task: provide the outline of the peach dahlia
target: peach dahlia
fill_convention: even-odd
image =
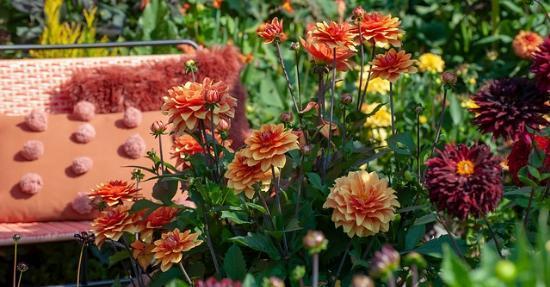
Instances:
[[[411,54],[407,53],[403,50],[397,52],[393,48],[383,54],[376,55],[372,63],[372,78],[376,78],[379,77],[383,79],[389,80],[391,82],[395,82],[399,77],[403,73],[414,73],[418,70],[413,66],[415,61],[411,59]]]
[[[88,194],[89,198],[93,201],[98,202],[104,202],[108,206],[112,206],[120,204],[125,202],[134,200],[138,195],[139,189],[135,188],[134,184],[131,184],[125,181],[117,180],[113,180],[105,184],[100,184]]]
[[[380,179],[375,172],[357,171],[351,172],[346,176],[336,179],[334,184],[323,206],[323,208],[333,208],[332,219],[336,227],[342,226],[345,232],[351,237],[357,236],[364,237],[376,234],[380,232],[386,232],[389,228],[389,223],[394,217],[396,208],[400,206],[394,190],[388,186],[388,182],[384,179]]]
[[[286,160],[286,153],[292,150],[299,149],[298,142],[298,137],[290,131],[286,130],[285,129],[283,124],[273,125],[275,124],[267,124],[260,127],[260,129],[253,131],[249,137],[245,141],[247,148],[242,150],[243,155],[247,158],[247,164],[250,166],[260,164],[262,171],[268,171],[272,166],[276,169],[284,167]]]
[[[371,12],[369,13],[361,13],[358,25],[354,26],[353,32],[357,34],[361,42],[366,41],[384,44],[389,44],[396,47],[401,47],[401,39],[403,35],[403,31],[400,28],[400,22],[399,18],[389,15],[385,15],[379,12]]]
[[[181,166],[182,168],[186,168],[190,167],[190,163],[188,161],[188,157],[198,153],[203,153],[204,149],[194,137],[188,134],[182,134],[184,135],[178,136],[174,139],[171,152],[171,157],[176,159],[176,166]]]
[[[259,183],[260,189],[264,191],[268,189],[271,182],[272,174],[270,170],[262,170],[260,164],[250,166],[247,163],[249,159],[244,155],[246,151],[242,150],[235,154],[233,161],[228,166],[225,176],[228,179],[227,186],[233,189],[237,195],[243,191],[248,199],[253,198],[255,192],[254,187],[255,184]]]
[[[91,225],[91,229],[95,235],[95,243],[99,248],[108,239],[115,241],[119,240],[124,232],[135,233],[141,231],[141,225],[139,224],[140,216],[137,214],[130,214],[130,207],[127,205],[117,205],[119,206],[109,207],[100,213],[94,220]]]
[[[198,240],[199,233],[193,233],[189,230],[182,232],[177,228],[172,231],[166,232],[161,235],[161,239],[154,241],[155,246],[152,250],[156,264],[160,264],[160,268],[162,272],[168,271],[173,264],[177,264],[182,260],[183,252],[188,251],[202,243],[202,240]]]
[[[520,31],[515,37],[512,43],[512,45],[514,52],[519,58],[526,59],[530,59],[537,50],[539,46],[543,43],[544,39],[538,34],[534,32],[528,31]]]

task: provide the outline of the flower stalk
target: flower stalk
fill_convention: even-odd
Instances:
[[[390,105],[391,123],[392,136],[396,134],[395,121],[394,102],[393,97],[393,84],[390,80],[389,97]]]
[[[17,265],[18,247],[18,243],[21,238],[22,237],[18,234],[14,234],[12,238],[14,242],[14,246],[13,273],[13,282],[12,286],[14,287],[16,286],[17,272]]]
[[[504,258],[500,244],[497,239],[494,230],[493,230],[489,221],[487,217],[485,215],[485,221],[490,234],[495,244],[495,246],[500,257],[503,258]]]
[[[189,285],[189,286],[193,286],[193,283],[191,279],[185,269],[181,261],[178,264],[178,265],[184,276],[186,280]]]
[[[432,150],[431,154],[433,155],[435,151],[436,146],[439,141],[440,136],[444,118],[445,113],[446,109],[446,104],[448,88],[444,86],[444,93],[442,103],[442,109],[439,118],[437,126],[435,138],[432,146]]]
[[[366,96],[368,85],[371,79],[372,75],[372,68],[373,64],[372,63],[369,65],[369,69],[366,82],[357,105],[357,111],[360,111],[363,103]],[[374,60],[375,54],[376,42],[373,40],[372,39],[371,61]],[[361,89],[361,85],[360,88],[358,89]]]

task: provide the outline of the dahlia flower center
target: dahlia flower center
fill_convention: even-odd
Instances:
[[[265,143],[272,141],[275,135],[270,131],[265,131],[260,134],[260,139]]]
[[[458,162],[456,166],[456,173],[460,175],[466,175],[466,176],[470,175],[474,173],[474,164],[472,161],[468,160],[462,160]]]

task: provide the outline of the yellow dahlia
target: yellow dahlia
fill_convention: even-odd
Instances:
[[[367,118],[364,124],[365,127],[377,128],[380,127],[387,127],[391,126],[391,115],[386,106],[384,105],[375,113]],[[363,113],[368,114],[372,113],[374,110],[380,103],[374,102],[370,104],[363,104],[361,110]]]
[[[258,183],[262,191],[267,191],[271,182],[272,174],[271,170],[262,170],[260,164],[250,166],[247,163],[249,159],[244,155],[246,151],[242,150],[235,154],[233,161],[228,166],[225,176],[228,179],[227,186],[233,189],[237,195],[243,191],[249,199],[253,198],[255,191],[253,186]]]
[[[367,92],[372,93],[376,93],[384,95],[389,91],[390,86],[390,82],[387,80],[378,77],[376,78],[371,78],[369,81],[368,78],[368,72],[364,72],[363,74],[362,81],[358,78],[355,83],[355,86],[359,89],[363,90],[364,89],[367,82],[368,81]],[[368,71],[369,71],[369,67],[368,65],[363,67],[364,71]],[[361,83],[362,85],[363,86],[359,87]]]
[[[394,82],[398,79],[401,73],[413,73],[418,70],[413,66],[415,62],[414,60],[411,60],[411,54],[406,53],[404,50],[396,51],[393,48],[383,54],[376,55],[372,63],[373,66],[372,71],[372,77],[378,77]]]
[[[182,259],[183,253],[190,250],[195,247],[200,245],[202,241],[198,239],[199,233],[192,233],[188,230],[181,232],[177,228],[172,231],[167,232],[162,234],[160,239],[154,242],[155,247],[152,250],[156,264],[160,264],[160,268],[162,272],[167,271],[174,264],[178,264]]]
[[[245,141],[247,148],[242,150],[243,154],[247,159],[247,163],[250,167],[259,163],[262,171],[268,171],[272,166],[276,169],[284,167],[286,160],[286,153],[291,150],[299,149],[298,138],[294,133],[285,129],[283,124],[273,125],[275,124],[267,124],[260,127],[260,129],[253,131],[249,137]]]
[[[375,172],[358,171],[351,172],[346,176],[337,178],[323,207],[333,209],[332,220],[337,228],[342,226],[345,232],[351,237],[357,236],[364,237],[388,231],[390,222],[394,217],[396,208],[400,206],[394,190],[389,187],[387,181],[379,178]]]
[[[91,225],[91,229],[95,235],[95,243],[99,248],[108,239],[115,241],[119,240],[124,232],[135,233],[141,231],[142,226],[139,222],[141,218],[139,214],[130,214],[130,209],[128,205],[117,205],[119,206],[109,207],[100,213],[94,220]]]
[[[113,180],[105,184],[100,184],[87,195],[92,201],[97,202],[103,202],[108,206],[112,206],[123,203],[127,201],[131,201],[135,199],[138,195],[139,189],[135,188],[134,184],[130,184],[125,181],[117,180]]]
[[[441,56],[431,53],[426,53],[421,55],[418,59],[419,62],[418,67],[420,71],[424,72],[439,73],[443,72],[445,65],[445,63]]]

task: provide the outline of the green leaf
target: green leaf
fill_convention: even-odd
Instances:
[[[165,204],[170,204],[177,191],[178,187],[178,181],[172,178],[163,178],[158,181],[154,184],[152,194],[153,198],[161,201]]]
[[[462,123],[463,119],[462,115],[463,109],[462,109],[459,101],[456,96],[452,95],[449,98],[450,105],[449,106],[449,110],[451,117],[452,121],[455,126],[461,123]]]
[[[228,250],[225,255],[223,265],[224,265],[224,269],[226,273],[231,279],[236,280],[241,280],[245,277],[247,269],[245,260],[243,255],[239,247],[234,244]]]
[[[319,174],[311,172],[307,172],[306,175],[310,183],[314,188],[322,191],[323,189],[324,191],[324,186],[322,183],[321,176],[320,178]]]
[[[289,222],[285,228],[284,232],[291,232],[303,229],[300,225],[300,223],[298,219],[296,218],[292,218]]]
[[[388,144],[389,146],[395,153],[403,155],[411,155],[415,149],[414,143],[413,139],[410,134],[406,133],[401,133],[403,134],[398,134],[391,136],[388,140]]]
[[[250,274],[247,274],[243,282],[242,286],[245,287],[257,287],[256,281],[254,277]]]
[[[405,248],[406,250],[413,249],[420,241],[424,235],[425,233],[425,225],[412,225],[407,232],[405,238]]]
[[[189,285],[182,280],[178,279],[174,279],[167,284],[166,283],[166,287],[188,287]]]
[[[448,234],[439,237],[435,239],[429,241],[413,250],[419,253],[423,254],[437,258],[441,258],[443,254],[443,245],[452,245],[452,240]],[[465,250],[465,246],[464,241],[454,238],[457,243],[460,253],[463,254]]]
[[[250,222],[245,219],[241,218],[247,216],[245,215],[239,215],[242,213],[239,213],[231,211],[222,211],[221,214],[221,218],[223,219],[227,219],[232,222],[238,225],[241,224],[249,224]]]
[[[251,249],[265,253],[275,260],[279,260],[280,256],[279,252],[269,237],[265,235],[256,233],[248,233],[248,236],[237,236],[230,239],[230,241],[235,242],[244,246],[251,248]]]
[[[119,262],[128,258],[129,258],[129,255],[127,250],[122,250],[114,253],[113,255],[109,256],[109,259],[108,266],[111,267]]]
[[[440,275],[444,282],[451,287],[464,287],[473,286],[472,280],[471,280],[469,272],[470,270],[468,266],[457,257],[447,244],[443,247],[444,253],[444,258],[442,264]]]
[[[135,212],[140,211],[146,209],[154,210],[161,206],[161,205],[155,203],[149,200],[145,199],[141,199],[133,203],[131,210],[131,211]]]
[[[414,225],[424,225],[428,223],[430,223],[436,221],[437,217],[438,216],[434,213],[430,213],[428,214],[423,216],[415,220]]]

